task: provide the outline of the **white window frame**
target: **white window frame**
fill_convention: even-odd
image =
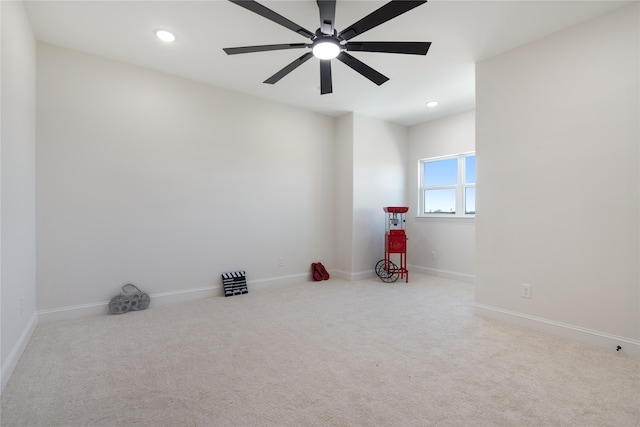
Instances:
[[[466,157],[475,156],[475,152],[458,153],[460,154],[420,159],[418,163],[419,172],[418,195],[419,217],[434,218],[475,218],[475,214],[465,214],[465,204],[466,188],[476,188],[476,183],[465,183],[466,179]],[[456,185],[424,186],[424,167],[425,163],[450,159],[457,159],[458,162],[457,167],[458,173]],[[424,195],[426,190],[437,190],[439,189],[455,189],[456,193],[456,210],[455,214],[445,213],[425,213],[425,200]]]

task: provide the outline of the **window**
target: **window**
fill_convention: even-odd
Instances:
[[[419,200],[422,216],[474,217],[475,211],[476,153],[465,153],[459,155],[420,160],[420,171],[421,181]]]

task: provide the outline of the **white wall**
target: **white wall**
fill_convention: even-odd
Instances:
[[[325,231],[331,229],[334,212],[334,177],[331,165],[336,156],[334,119],[89,55],[39,43],[38,48],[37,193],[38,309],[47,312],[104,303],[117,293],[122,285],[132,282],[153,295],[219,287],[221,272],[245,269],[250,282],[310,277],[310,262],[321,261],[330,269],[334,261],[333,236]],[[284,258],[285,266],[279,266],[279,257]]]
[[[335,176],[335,187],[336,207],[331,224],[334,230],[335,264],[334,274],[346,280],[352,280],[353,264],[353,198],[354,192],[353,169],[354,147],[354,115],[350,113],[336,119],[336,158],[333,164],[326,166],[332,169]]]
[[[36,308],[35,243],[35,147],[36,45],[22,2],[0,2],[1,22],[1,78],[0,169],[1,194],[0,228],[1,232],[0,261],[0,321],[1,387],[4,388],[20,357],[37,322]]]
[[[405,205],[405,175],[404,171],[407,159],[408,139],[408,132],[406,127],[390,123],[355,113],[349,113],[337,119],[337,156],[333,171],[336,177],[336,212],[334,216],[335,246],[337,277],[349,280],[360,280],[374,275],[373,268],[378,260],[384,257],[384,206]]]
[[[410,210],[407,219],[407,233],[409,238],[407,253],[408,261],[413,271],[470,282],[474,282],[475,268],[475,220],[459,218],[416,218],[419,211],[418,193],[419,183],[419,161],[422,159],[475,151],[475,111],[469,111],[411,127],[409,131],[409,162],[407,168],[407,187]]]
[[[367,277],[372,275],[375,264],[384,257],[385,214],[383,210],[383,206],[406,206],[406,180],[405,171],[408,155],[408,131],[406,127],[354,113],[354,149],[353,172],[354,187],[353,202],[353,270],[355,277]]]
[[[476,233],[477,237],[476,312],[612,347],[615,342],[640,354],[639,188],[639,11],[637,3],[604,16],[477,64],[477,151],[478,173]],[[532,285],[531,299],[520,298],[520,286],[524,283]]]

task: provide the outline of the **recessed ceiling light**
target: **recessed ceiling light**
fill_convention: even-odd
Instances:
[[[161,40],[165,42],[172,42],[176,39],[175,35],[168,31],[164,30],[157,30],[155,33],[157,37]]]
[[[438,101],[430,101],[429,103],[428,101],[426,105],[429,107],[434,107],[438,105]]]

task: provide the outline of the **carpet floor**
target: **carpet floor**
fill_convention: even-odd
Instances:
[[[230,298],[214,297],[153,309],[114,316],[107,315],[38,325],[1,399],[1,426],[501,426],[640,426],[640,360],[634,358],[473,315],[473,285],[412,273],[410,283],[385,284],[376,279],[353,282],[334,280],[268,287]]]

